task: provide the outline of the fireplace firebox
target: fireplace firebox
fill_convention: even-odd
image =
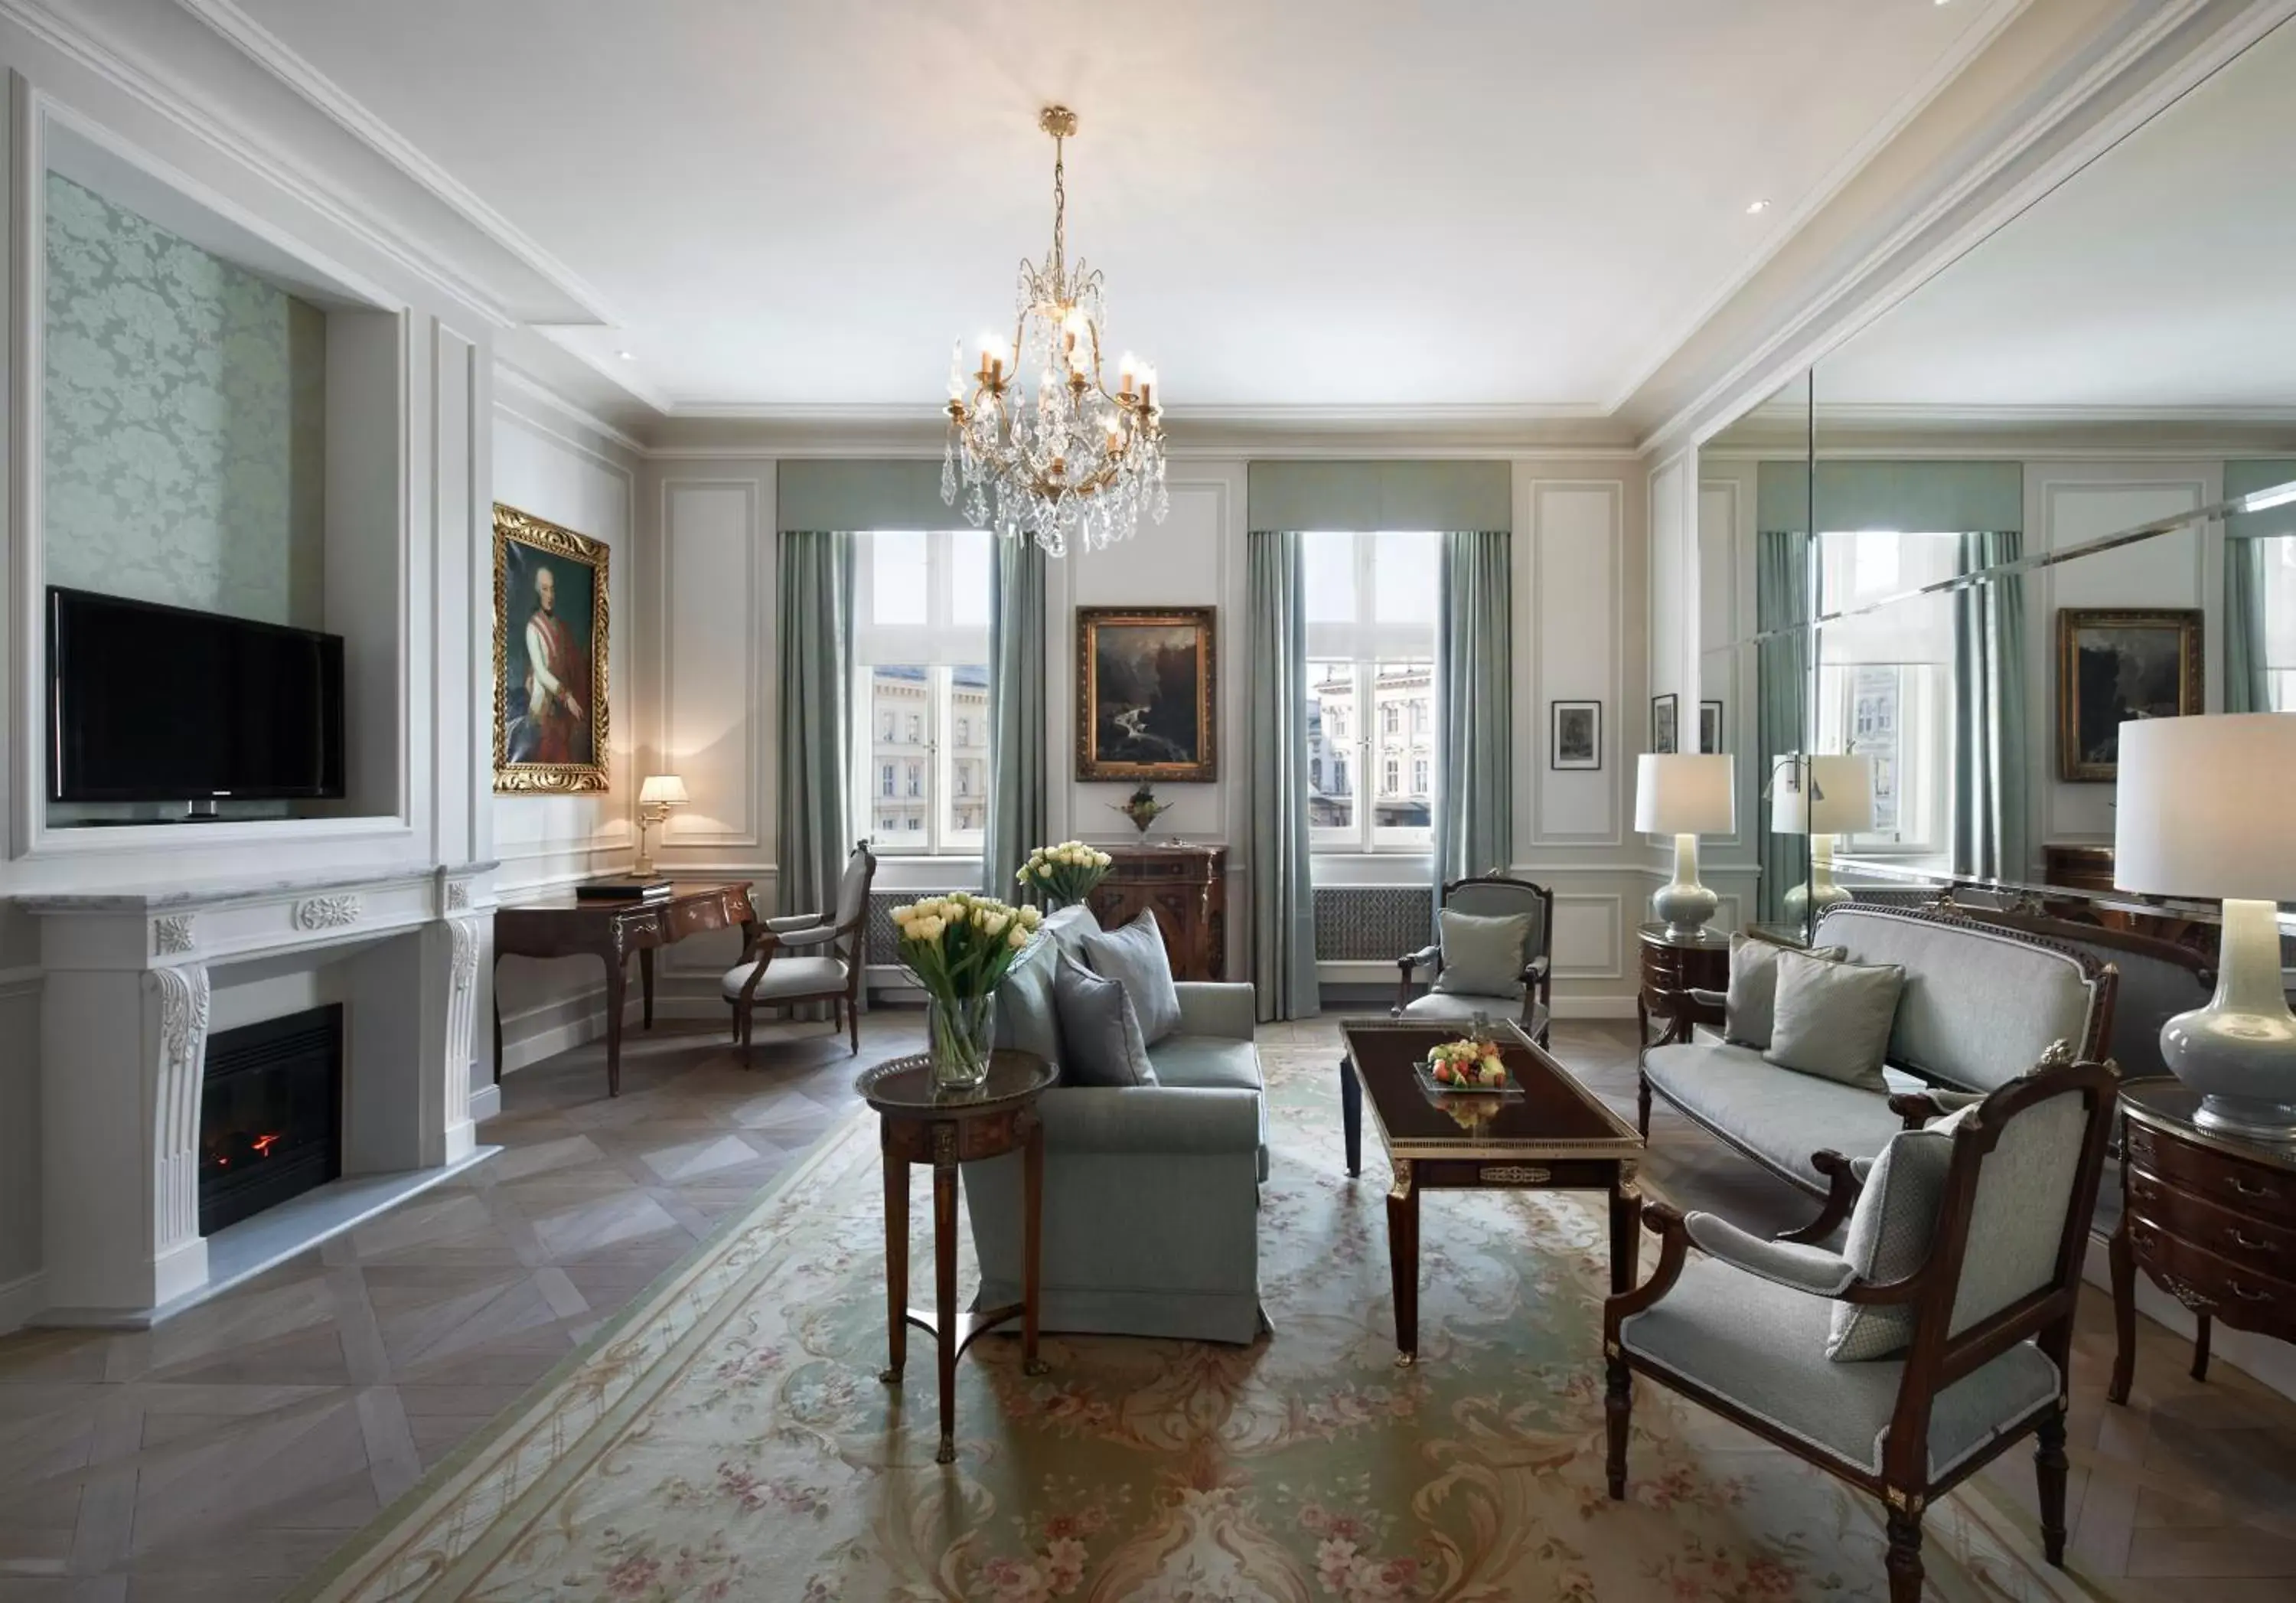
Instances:
[[[212,1034],[207,1043],[201,1095],[198,1206],[200,1232],[208,1236],[337,1178],[341,1172],[342,1009],[338,1004]]]

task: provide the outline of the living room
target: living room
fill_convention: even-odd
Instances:
[[[955,13],[902,7],[53,0],[6,6],[10,450],[0,823],[0,1598],[2284,1598],[2296,1584],[2296,325],[2286,274],[2296,1],[1912,0],[1826,4]]]

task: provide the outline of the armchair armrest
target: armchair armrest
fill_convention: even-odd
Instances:
[[[1726,1009],[1726,993],[1702,988],[1693,987],[1685,989],[1681,993],[1701,1007],[1716,1009]]]
[[[1623,1319],[1647,1310],[1665,1296],[1677,1283],[1686,1262],[1690,1239],[1683,1215],[1669,1204],[1651,1202],[1644,1210],[1642,1219],[1644,1229],[1660,1237],[1660,1259],[1650,1279],[1628,1292],[1609,1296],[1604,1304],[1605,1353],[1615,1360],[1619,1355],[1619,1327]]]
[[[823,914],[810,913],[770,918],[763,921],[763,928],[779,934],[799,932],[826,925]]]
[[[785,949],[808,948],[833,941],[839,933],[834,925],[821,924],[792,930],[774,932],[779,945]]]
[[[1248,1042],[1255,1038],[1256,999],[1253,985],[1248,982],[1176,982],[1180,1010],[1180,1031],[1185,1033],[1218,1036]]]
[[[1436,965],[1439,962],[1440,948],[1439,944],[1430,944],[1415,951],[1405,955],[1398,959],[1398,967],[1407,975],[1412,969],[1417,966]]]
[[[1259,1093],[1236,1089],[1144,1086],[1141,1087],[1063,1087],[1046,1091],[1037,1102],[1048,1152],[1189,1155],[1255,1155],[1259,1146]]]
[[[1834,1297],[1856,1278],[1856,1270],[1845,1258],[1818,1247],[1757,1237],[1715,1214],[1693,1211],[1684,1221],[1692,1243],[1714,1258],[1775,1283],[1819,1296]]]
[[[1540,954],[1530,960],[1523,968],[1522,978],[1526,982],[1546,977],[1551,967],[1551,957],[1546,954]]]
[[[1906,1130],[1918,1129],[1930,1122],[1984,1100],[1984,1094],[1931,1088],[1919,1091],[1894,1094],[1888,1097],[1888,1106],[1899,1115]]]

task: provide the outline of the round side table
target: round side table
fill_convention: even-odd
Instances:
[[[857,1093],[879,1114],[883,1160],[890,1362],[880,1379],[898,1385],[905,1369],[907,1326],[913,1324],[936,1339],[940,1410],[939,1464],[954,1462],[955,1365],[959,1354],[983,1331],[1019,1317],[1022,1319],[1024,1371],[1043,1373],[1037,1355],[1043,1153],[1042,1129],[1033,1104],[1057,1077],[1052,1065],[1033,1053],[1000,1049],[993,1054],[987,1081],[973,1091],[937,1093],[929,1059],[921,1055],[895,1059],[864,1071],[856,1081]],[[1017,1149],[1024,1155],[1023,1298],[1020,1303],[971,1312],[960,1323],[955,1303],[957,1170],[963,1163],[1004,1155]],[[931,1311],[907,1305],[909,1165],[927,1163],[932,1167],[937,1303]]]

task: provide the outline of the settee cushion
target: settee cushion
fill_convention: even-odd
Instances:
[[[1690,1117],[1738,1144],[1783,1174],[1821,1194],[1828,1185],[1809,1163],[1812,1153],[1829,1148],[1851,1158],[1877,1156],[1902,1124],[1876,1091],[1781,1069],[1751,1048],[1728,1043],[1695,1040],[1652,1048],[1644,1060],[1644,1074],[1654,1089]]]
[[[1954,1130],[1977,1104],[1972,1103],[1952,1114],[1893,1138],[1861,1180],[1862,1188],[1849,1220],[1842,1254],[1861,1278],[1875,1284],[1893,1283],[1918,1270],[1930,1254],[1952,1160]],[[1832,1313],[1826,1353],[1838,1363],[1874,1360],[1901,1352],[1914,1336],[1917,1311],[1912,1303],[1861,1306],[1837,1303]]]
[[[1263,1088],[1255,1047],[1250,1042],[1213,1036],[1179,1034],[1167,1037],[1148,1049],[1148,1059],[1160,1084],[1193,1089],[1226,1089],[1260,1091]]]
[[[1098,975],[1064,954],[1060,958],[1054,980],[1054,994],[1063,1054],[1061,1064],[1062,1082],[1069,1085],[1128,1087],[1158,1084],[1130,1000],[1121,982]]]
[[[1890,1063],[1974,1090],[1991,1090],[2029,1072],[2057,1039],[2080,1048],[2094,996],[2080,958],[2008,930],[1917,918],[1849,903],[1829,909],[1816,929],[1819,941],[1844,946],[1852,963],[1896,965],[1906,969],[1906,983],[1897,1008],[1888,1055]]]
[[[1797,951],[1782,951],[1775,959],[1777,982],[1771,1041],[1764,1055],[1769,1063],[1880,1093],[1887,1090],[1881,1071],[1906,973],[1900,967],[1827,961]]]
[[[1088,929],[1083,934],[1084,960],[1095,974],[1119,982],[1129,997],[1144,1040],[1151,1046],[1179,1029],[1180,1009],[1168,950],[1152,911],[1144,910],[1137,918],[1112,931]]]
[[[1738,932],[1731,934],[1724,1034],[1731,1041],[1761,1049],[1770,1047],[1774,1024],[1778,954],[1792,949],[1762,936]],[[1806,954],[1815,958],[1839,962],[1846,954],[1839,948],[1816,948]]]
[[[1634,1353],[1851,1464],[1878,1474],[1902,1373],[1902,1360],[1829,1364],[1824,1358],[1832,1301],[1770,1282],[1713,1259],[1693,1259],[1671,1291],[1652,1309],[1621,1321],[1620,1340]],[[2054,1404],[2061,1379],[2054,1364],[2030,1342],[2020,1344],[1941,1391],[1933,1403],[1928,1441],[1930,1475],[1939,1477],[2002,1434]]]

